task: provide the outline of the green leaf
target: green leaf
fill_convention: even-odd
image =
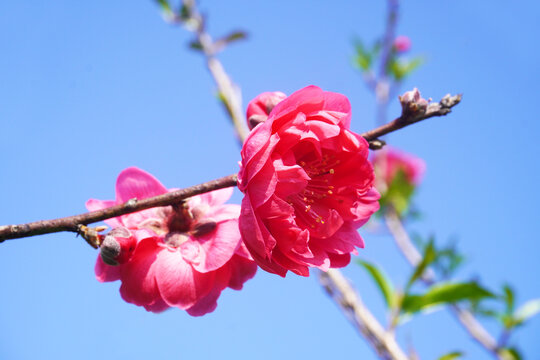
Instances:
[[[405,288],[405,292],[408,292],[408,290],[418,278],[420,278],[426,269],[436,258],[437,254],[434,245],[433,239],[432,238],[425,248],[422,260],[416,267]]]
[[[189,47],[194,50],[201,51],[203,48],[201,43],[197,40],[194,40],[189,43]]]
[[[498,315],[498,314],[495,310],[489,309],[483,309],[483,308],[475,311],[474,313],[485,317],[497,317]]]
[[[515,305],[514,300],[514,292],[512,288],[507,284],[506,283],[503,287],[503,293],[504,293],[503,297],[506,307],[506,314],[513,314]]]
[[[441,249],[437,249],[437,257],[433,264],[433,268],[445,279],[450,278],[458,267],[464,262],[464,256],[459,253],[456,247],[455,241],[451,241],[451,242]]]
[[[222,39],[226,42],[229,43],[235,41],[236,41],[248,38],[247,37],[247,33],[243,31],[236,31],[231,33]]]
[[[387,277],[377,266],[371,263],[359,259],[358,263],[366,269],[373,279],[377,285],[382,294],[389,309],[394,308],[397,300],[395,291],[390,280]]]
[[[467,283],[443,283],[432,286],[424,295],[405,295],[402,304],[402,311],[406,313],[415,313],[433,306],[441,304],[453,303],[465,300],[477,300],[488,297],[495,297],[492,293],[479,285],[475,282],[471,282]]]
[[[528,301],[516,310],[514,314],[514,318],[516,322],[516,326],[523,324],[527,320],[540,312],[540,298],[538,299],[534,299]]]
[[[156,1],[160,6],[162,10],[166,16],[170,16],[174,15],[174,13],[168,1],[169,0],[156,0]]]
[[[414,58],[410,61],[405,63],[404,68],[405,76],[409,75],[409,74],[417,68],[423,63],[423,59],[421,57],[418,57]]]
[[[449,353],[442,356],[437,359],[439,360],[451,360],[456,359],[463,356],[463,353],[459,351],[456,351]]]
[[[391,59],[389,62],[387,71],[398,81],[401,81],[419,66],[422,64],[423,60],[421,57],[417,57],[409,61],[400,60],[396,58]]]
[[[180,10],[180,18],[184,21],[185,21],[191,18],[192,15],[191,10],[188,6],[187,7],[183,1]]]
[[[406,174],[402,169],[397,171],[388,187],[387,191],[381,195],[381,197],[379,201],[381,208],[390,205],[401,215],[408,209],[410,200],[415,190],[415,185],[408,181]]]
[[[499,313],[498,312],[497,317],[503,325],[505,329],[510,329],[516,326],[517,321],[516,320],[513,316],[512,314]]]
[[[373,60],[373,56],[370,51],[367,50],[361,41],[362,40],[356,40],[355,42],[355,46],[356,54],[354,60],[355,63],[361,70],[366,71],[370,68]]]
[[[224,49],[227,45],[233,42],[247,38],[247,33],[242,31],[235,31],[224,37],[219,39],[214,43],[214,47],[216,51],[220,51]]]
[[[500,354],[502,359],[509,360],[522,360],[522,357],[519,351],[514,347],[512,348],[506,348],[500,349],[498,353]]]

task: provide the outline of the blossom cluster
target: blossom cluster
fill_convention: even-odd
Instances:
[[[198,316],[213,311],[217,305],[217,299],[225,288],[240,290],[245,282],[254,276],[257,268],[241,241],[238,229],[238,217],[240,210],[239,205],[224,205],[233,192],[230,188],[215,191],[193,197],[184,203],[174,207],[153,208],[110,219],[106,221],[113,229],[105,238],[101,247],[101,256],[97,259],[95,270],[97,279],[102,282],[121,280],[120,294],[125,301],[144,307],[149,311],[160,312],[172,306],[186,310],[191,315]],[[86,203],[88,210],[97,210],[126,202],[134,198],[141,199],[169,192],[155,177],[144,171],[133,167],[121,172],[116,182],[116,200],[104,201],[91,199]]]
[[[346,266],[364,243],[357,230],[379,209],[379,193],[375,187],[375,177],[372,163],[368,159],[369,148],[367,140],[350,130],[351,107],[347,98],[341,94],[326,92],[315,86],[309,86],[288,96],[280,92],[262,93],[248,105],[247,118],[251,132],[242,147],[238,187],[244,195],[241,205],[225,204],[233,190],[229,188],[195,196],[178,205],[148,209],[106,220],[112,229],[103,239],[95,270],[99,282],[121,280],[120,294],[124,300],[157,313],[171,307],[179,307],[195,317],[215,310],[220,293],[226,288],[241,289],[244,283],[255,275],[257,268],[283,276],[289,271],[302,276],[308,276],[311,268],[325,270]],[[133,198],[142,199],[170,192],[154,177],[145,171],[132,167],[121,172],[117,180],[115,200],[88,200],[88,210],[97,210],[123,203]]]

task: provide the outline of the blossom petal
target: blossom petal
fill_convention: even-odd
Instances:
[[[201,202],[206,204],[212,207],[216,207],[223,204],[232,196],[233,192],[233,187],[228,187],[230,188],[225,188],[216,190],[199,195]]]
[[[117,203],[123,203],[133,198],[142,199],[166,193],[167,189],[152,175],[147,172],[135,167],[131,167],[122,171],[117,178],[116,189]]]
[[[309,276],[309,270],[308,266],[300,264],[297,262],[290,259],[286,256],[277,248],[272,254],[272,258],[274,262],[282,267],[295,273],[298,275],[306,277]]]
[[[95,211],[100,210],[111,207],[117,205],[116,201],[110,200],[105,200],[89,199],[86,203],[86,208],[90,211]],[[120,227],[124,225],[121,217],[116,217],[112,218],[103,221],[112,227]]]
[[[217,222],[234,219],[239,219],[241,209],[240,205],[234,204],[226,204],[228,205],[217,206],[211,207],[205,214],[205,218],[211,219]]]
[[[285,198],[292,194],[298,193],[305,188],[307,184],[310,179],[303,168],[298,165],[288,166],[284,165],[282,159],[276,159],[274,162],[274,167],[276,171],[277,175],[277,181],[276,192],[279,197]]]
[[[329,255],[330,263],[330,267],[335,268],[341,268],[346,266],[350,263],[351,257],[350,253],[348,254],[327,254]]]
[[[221,267],[230,260],[239,246],[241,241],[241,238],[238,223],[238,219],[232,219],[218,223],[215,230],[209,234],[195,238],[200,244],[204,255],[200,264],[193,264],[195,270],[204,273],[215,270]]]
[[[351,114],[351,106],[349,101],[347,97],[343,95],[338,93],[328,92],[324,92],[324,103],[323,107],[325,110],[329,110],[343,113],[344,115],[341,119],[341,126],[345,128],[350,128]]]
[[[260,257],[269,257],[273,248],[275,247],[276,243],[275,239],[270,234],[266,228],[259,221],[255,215],[252,207],[249,194],[246,194],[242,202],[241,215],[239,219],[239,227],[244,243],[252,255],[254,256],[254,252]]]
[[[256,144],[247,144],[247,139],[242,151],[242,159],[240,170],[238,176],[239,182],[238,187],[243,193],[245,188],[249,183],[263,168],[278,142],[278,137],[274,136],[269,138],[264,135],[260,135],[260,139],[254,136],[252,141]],[[259,129],[265,129],[267,126],[264,124],[256,127],[252,132],[248,138],[251,138],[251,135]],[[255,147],[260,143],[262,144],[260,148]],[[253,154],[248,157],[249,153]]]
[[[231,275],[230,280],[228,286],[233,289],[237,290],[241,290],[245,282],[250,279],[254,277],[257,270],[257,266],[255,262],[242,256],[238,255],[234,255],[229,262],[231,270]]]
[[[214,311],[217,306],[217,301],[222,291],[226,288],[228,283],[231,276],[231,270],[229,266],[224,266],[215,272],[214,285],[210,292],[205,296],[199,300],[198,300],[196,304],[186,310],[190,315],[195,316],[201,316]]]
[[[97,256],[95,267],[95,273],[96,277],[99,282],[108,282],[115,281],[120,279],[120,266],[113,266],[105,264],[102,259],[100,255]]]
[[[271,124],[263,123],[252,130],[245,142],[241,151],[242,161],[240,171],[238,175],[239,181],[238,187],[241,191],[253,176],[255,176],[261,169],[272,152],[278,140],[275,136],[271,136]]]
[[[155,268],[157,285],[160,293],[163,299],[168,305],[177,307],[184,309],[191,307],[198,301],[209,293],[213,286],[214,275],[212,272],[203,274],[194,270],[183,258],[180,252],[172,249],[167,248],[159,252],[157,256]]]
[[[359,227],[364,225],[374,213],[378,211],[380,207],[379,200],[380,196],[379,192],[373,187],[364,195],[359,199],[355,206],[352,210],[352,213],[355,215],[354,224],[355,227]]]
[[[144,308],[148,311],[156,313],[160,313],[170,308],[168,304],[165,303],[162,299],[158,299],[153,303],[149,305],[144,305]]]
[[[252,202],[254,207],[258,207],[265,203],[273,194],[277,185],[278,179],[272,162],[267,162],[261,169],[250,181],[250,183],[256,183],[256,186],[251,186],[248,191]]]
[[[311,85],[299,90],[295,92],[275,106],[269,115],[269,117],[266,123],[276,123],[271,125],[273,125],[274,130],[283,125],[284,119],[291,115],[295,116],[296,114],[301,112],[306,114],[315,112],[321,109],[324,102],[324,97],[323,92],[319,87]]]
[[[243,241],[242,242],[241,240],[240,245],[235,252],[235,255],[237,255],[249,260],[253,260]]]
[[[155,261],[159,252],[163,251],[163,247],[158,246],[159,239],[155,238],[148,238],[139,242],[130,261],[122,265],[121,270],[121,276],[122,284],[120,288],[120,292],[123,299],[127,302],[141,306],[150,305],[162,298],[156,285]]]
[[[349,223],[346,223],[339,231],[330,238],[326,239],[312,238],[311,241],[312,246],[316,246],[328,253],[341,254],[349,253],[354,251],[356,247],[363,248],[364,244],[363,240],[356,229]]]

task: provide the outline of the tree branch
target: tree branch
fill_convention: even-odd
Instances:
[[[378,78],[377,78],[373,89],[376,97],[377,107],[377,125],[384,124],[386,120],[386,113],[392,85],[388,78],[388,66],[392,56],[392,50],[394,43],[396,29],[399,13],[399,0],[387,0],[387,11],[385,31],[382,41],[381,48],[381,54],[379,72]]]
[[[111,218],[151,208],[176,204],[187,198],[204,193],[223,188],[236,186],[237,182],[237,175],[233,174],[228,176],[201,184],[156,196],[139,200],[134,198],[122,204],[100,210],[67,217],[49,220],[43,220],[25,224],[0,226],[0,243],[8,239],[12,239],[65,231],[74,232],[79,232],[80,225],[85,225],[105,220]]]
[[[408,358],[397,342],[393,334],[386,332],[383,327],[364,304],[359,295],[353,288],[347,279],[337,269],[331,269],[326,272],[320,272],[319,280],[326,291],[333,299],[350,321],[365,338],[382,359],[401,360],[407,360]]]
[[[401,116],[390,122],[370,131],[364,133],[361,135],[369,141],[377,139],[377,138],[407,126],[432,117],[444,116],[451,112],[451,108],[458,104],[462,98],[461,94],[451,96],[448,94],[441,99],[440,102],[430,103],[427,107],[425,111],[419,111],[407,114],[402,114]]]
[[[194,33],[201,50],[206,60],[207,67],[213,78],[218,88],[219,96],[232,122],[241,144],[243,143],[248,134],[245,118],[242,111],[242,101],[239,87],[233,82],[216,56],[222,46],[216,43],[205,29],[205,24],[203,16],[199,13],[194,0],[183,0],[182,4],[188,15],[187,19],[177,14],[173,19],[174,23],[186,24],[185,28]]]

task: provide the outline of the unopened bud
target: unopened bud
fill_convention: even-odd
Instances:
[[[284,93],[280,92],[266,92],[259,95],[251,101],[248,105],[246,115],[247,120],[249,129],[252,130],[256,126],[265,121],[266,121],[269,115],[272,110],[276,105],[287,97]]]
[[[100,253],[103,260],[106,264],[115,266],[127,262],[131,256],[136,246],[136,239],[133,237],[128,229],[122,227],[118,227],[110,231],[105,237],[101,245],[101,251]]]
[[[409,37],[402,35],[397,37],[396,37],[393,44],[394,49],[398,52],[401,53],[405,52],[409,50],[411,46],[411,41]]]
[[[402,114],[405,115],[417,114],[418,113],[423,114],[426,110],[430,100],[423,99],[418,89],[414,88],[413,90],[405,92],[402,96],[399,96],[399,99],[402,106]]]

